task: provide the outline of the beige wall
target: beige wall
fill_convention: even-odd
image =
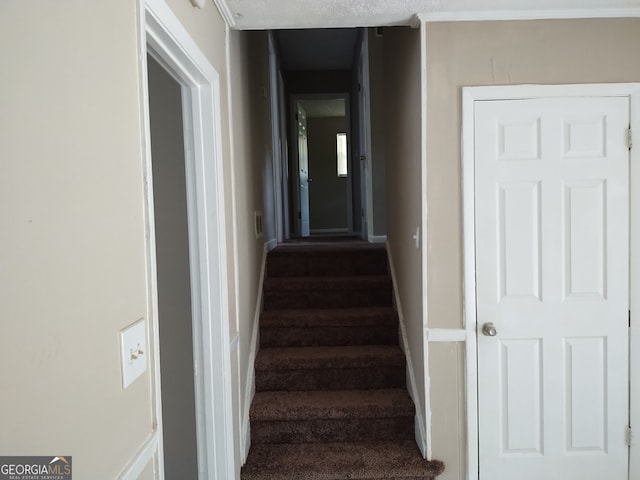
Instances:
[[[4,61],[0,74],[0,172],[0,281],[0,364],[0,393],[3,407],[0,411],[0,451],[4,454],[24,455],[63,452],[74,457],[74,478],[114,478],[133,457],[153,429],[150,372],[146,373],[125,390],[120,386],[119,331],[140,318],[148,319],[145,257],[143,151],[140,115],[137,2],[118,0],[106,2],[61,2],[8,0],[0,3],[0,56]],[[169,0],[170,5],[221,76],[223,119],[227,119],[225,25],[211,2],[202,10],[194,9],[187,0]],[[228,124],[223,122],[224,185],[231,185]],[[235,300],[230,298],[231,319],[235,319]],[[230,189],[225,191],[228,206],[232,203]],[[233,244],[232,229],[227,228],[229,244]],[[227,227],[233,215],[228,208]],[[233,271],[228,274],[233,286]]]
[[[416,248],[413,236],[417,226],[421,225],[422,208],[421,201],[421,103],[415,100],[421,97],[420,74],[420,31],[408,28],[385,28],[384,44],[385,62],[385,88],[386,148],[388,188],[388,242],[395,269],[396,278],[409,346],[410,358],[413,366],[418,398],[414,399],[420,410],[425,401],[423,319],[421,251]]]
[[[239,398],[237,422],[246,421],[245,414],[248,410],[251,388],[246,385],[253,366],[250,362],[251,344],[258,292],[260,270],[266,238],[256,239],[254,228],[254,211],[265,211],[265,184],[273,181],[266,176],[272,155],[271,149],[269,80],[268,67],[268,41],[266,32],[247,32],[231,31],[230,36],[230,63],[233,142],[233,153],[236,225],[237,229],[238,269],[238,293],[239,345],[238,358],[239,386],[237,393]],[[267,93],[266,97],[262,95],[263,86]]]
[[[346,133],[346,117],[335,117],[333,118],[307,118],[309,166],[309,176],[313,180],[309,185],[309,198],[310,224],[311,232],[337,229],[348,230],[348,212],[347,197],[348,177],[337,177],[337,153],[336,134],[341,133]]]
[[[0,413],[0,451],[6,455],[47,454],[61,451],[73,456],[74,478],[114,478],[152,431],[150,377],[147,372],[124,391],[120,385],[119,330],[141,318],[148,319],[146,294],[141,131],[139,117],[136,3],[124,0],[107,2],[27,2],[11,0],[0,3],[1,110],[0,121],[0,266],[1,275],[0,302],[0,379],[2,402]]]
[[[429,352],[430,380],[429,378],[432,440],[432,457],[445,462],[445,471],[437,480],[466,480],[466,427],[464,410],[466,403],[462,394],[465,390],[464,364],[465,360],[464,351],[465,345],[461,342],[431,342],[429,346]]]
[[[599,20],[577,20],[439,23],[427,24],[428,139],[427,143],[428,239],[428,322],[430,327],[457,328],[462,327],[462,231],[460,134],[461,116],[461,87],[483,85],[631,82],[640,80],[640,58],[637,54],[637,47],[640,43],[640,19],[605,19]],[[464,444],[465,421],[459,404],[464,395],[462,382],[452,380],[463,376],[460,346],[431,344],[430,363],[432,382],[433,456],[456,463]],[[445,473],[445,479],[464,478],[456,468],[455,473]],[[450,433],[464,425],[459,436]]]
[[[181,90],[180,86],[159,64],[149,57],[148,69],[150,126],[152,157],[156,250],[161,377],[165,477],[170,478],[197,478],[197,454],[193,360],[192,321],[186,187]]]
[[[209,0],[205,2],[205,7],[201,9],[192,6],[191,0],[164,0],[168,5],[209,61],[220,75],[222,97],[225,115],[227,102],[226,95],[226,57],[225,53],[226,33],[226,25],[215,6],[214,2]],[[229,148],[228,135],[224,134],[223,138],[225,145],[225,150]]]

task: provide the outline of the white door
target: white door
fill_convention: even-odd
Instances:
[[[309,200],[309,191],[308,154],[307,129],[306,112],[298,102],[296,115],[297,119],[297,133],[298,155],[298,163],[300,187],[300,219],[301,237],[307,237],[310,235]]]
[[[625,141],[630,118],[628,97],[603,97],[599,98],[549,98],[475,102],[475,222],[478,343],[478,411],[480,480],[626,480],[628,466],[627,427],[629,423],[628,356],[629,234],[629,152]]]

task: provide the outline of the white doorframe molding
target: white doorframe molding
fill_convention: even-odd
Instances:
[[[151,364],[154,402],[153,420],[158,432],[158,478],[164,478],[158,326],[157,291],[152,171],[149,125],[147,53],[153,56],[182,86],[185,153],[193,319],[194,377],[199,479],[235,478],[235,468],[230,351],[228,322],[227,249],[224,225],[224,185],[222,175],[221,93],[218,74],[171,10],[163,0],[139,0],[140,24],[139,50],[141,125],[144,138],[144,163],[148,301],[150,320],[150,339],[154,352]]]
[[[283,205],[282,195],[283,187],[283,166],[282,149],[280,143],[282,137],[280,132],[281,120],[280,104],[278,84],[278,74],[280,69],[275,37],[273,32],[268,32],[269,80],[271,127],[272,157],[273,168],[274,208],[275,223],[274,227],[276,244],[284,241],[284,223],[283,214],[284,208],[288,208]]]
[[[551,85],[530,85],[478,87],[463,87],[462,116],[462,156],[463,218],[463,289],[464,325],[466,332],[466,373],[467,457],[467,480],[478,480],[479,472],[478,454],[477,355],[476,347],[477,339],[476,308],[475,227],[474,213],[475,207],[474,182],[475,178],[474,137],[474,116],[475,102],[480,101],[551,97],[600,97],[609,96],[628,97],[630,101],[630,114],[631,128],[640,133],[640,83],[622,83],[616,84]],[[630,297],[629,302],[631,314],[630,341],[630,424],[638,430],[640,421],[640,248],[630,250]],[[635,146],[630,153],[630,237],[630,245],[640,245],[640,163],[640,147]],[[637,442],[631,444],[629,478],[640,478],[640,448]]]
[[[345,103],[345,123],[348,143],[351,144],[352,140],[351,121],[351,94],[348,92],[341,92],[337,93],[297,93],[289,95],[291,118],[294,119],[291,123],[292,138],[297,138],[297,126],[295,121],[297,110],[297,105],[299,101],[310,100],[324,100],[343,99]],[[353,189],[352,185],[353,179],[352,170],[354,161],[348,153],[348,159],[349,165],[348,169],[347,200],[347,233],[353,233]],[[297,140],[292,142],[293,164],[292,171],[295,171],[295,175],[299,176]],[[300,211],[300,183],[298,179],[294,184],[297,186],[294,190],[297,199],[298,211]],[[300,235],[300,229],[298,228],[297,234]],[[309,117],[307,112],[307,123]],[[348,152],[351,152],[349,148]],[[315,233],[321,233],[316,231]]]
[[[629,291],[630,321],[630,343],[629,347],[630,357],[630,424],[637,432],[640,427],[640,248],[633,248],[634,245],[640,245],[640,145],[636,144],[630,150],[630,200],[631,204],[630,213],[630,287]],[[640,84],[635,84],[636,88],[630,96],[631,100],[631,108],[630,119],[632,132],[640,132]],[[640,446],[637,440],[631,442],[630,453],[629,479],[640,478]]]
[[[416,243],[420,246],[422,285],[422,321],[424,369],[423,375],[424,395],[424,404],[422,408],[425,413],[424,438],[419,446],[425,458],[432,461],[432,444],[431,397],[430,379],[429,344],[428,328],[429,324],[429,313],[428,282],[429,276],[427,242],[428,223],[427,182],[428,173],[427,168],[428,125],[427,104],[427,67],[428,63],[427,52],[427,22],[419,21],[420,41],[420,68],[421,102],[420,106],[421,126],[421,155],[420,159],[421,191],[421,211],[420,228],[416,235]]]

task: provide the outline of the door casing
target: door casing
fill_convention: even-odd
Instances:
[[[276,243],[281,243],[290,238],[288,197],[289,193],[286,145],[286,116],[284,92],[284,88],[274,32],[270,30],[268,34],[270,93],[272,157],[273,161],[273,178],[275,231]]]
[[[181,85],[182,93],[187,191],[190,267],[192,294],[194,368],[199,479],[220,478],[235,478],[236,464],[234,447],[231,360],[228,320],[227,250],[225,224],[224,181],[222,174],[222,128],[220,80],[217,72],[164,1],[160,0],[139,0],[139,63],[140,121],[143,138],[145,209],[146,264],[149,334],[149,342],[153,350],[150,363],[153,401],[152,419],[154,428],[132,461],[118,478],[136,479],[150,462],[154,463],[159,478],[164,479],[158,326],[155,239],[147,80],[147,53],[153,56]]]
[[[302,236],[301,219],[298,219],[298,214],[301,210],[301,195],[300,188],[297,136],[297,123],[296,119],[298,102],[302,100],[323,100],[344,99],[346,111],[345,120],[348,143],[350,146],[352,140],[351,127],[351,105],[349,93],[313,93],[309,94],[296,94],[290,95],[290,126],[292,162],[291,163],[291,172],[294,187],[292,191],[296,234]],[[353,175],[349,172],[347,187],[347,213],[348,233],[353,233],[353,184]],[[348,171],[351,172],[354,164],[351,154],[352,150],[348,148]]]
[[[475,102],[490,100],[515,100],[529,98],[599,97],[608,96],[628,97],[630,106],[631,131],[640,131],[640,83],[625,83],[621,84],[598,84],[542,86],[534,85],[491,87],[463,87],[462,138],[463,241],[463,259],[464,323],[466,342],[466,368],[467,464],[467,480],[479,480],[478,438],[478,403],[476,293],[475,242],[475,177],[474,132]],[[630,342],[630,425],[640,429],[640,324],[640,248],[633,249],[633,245],[640,245],[640,163],[640,149],[636,147],[630,150],[630,266],[630,330],[629,334]],[[631,441],[630,451],[629,478],[640,478],[640,450],[636,442]]]

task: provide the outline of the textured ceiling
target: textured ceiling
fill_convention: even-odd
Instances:
[[[575,16],[620,16],[623,10],[640,9],[640,0],[442,0],[214,0],[223,10],[234,28],[243,29],[320,28],[365,26],[410,25],[417,14],[424,14],[437,17],[455,14],[469,17],[486,18],[502,18],[522,12],[536,11],[542,19],[548,15],[554,17],[570,17],[572,12],[577,12]],[[602,15],[598,15],[598,10],[602,10]]]

